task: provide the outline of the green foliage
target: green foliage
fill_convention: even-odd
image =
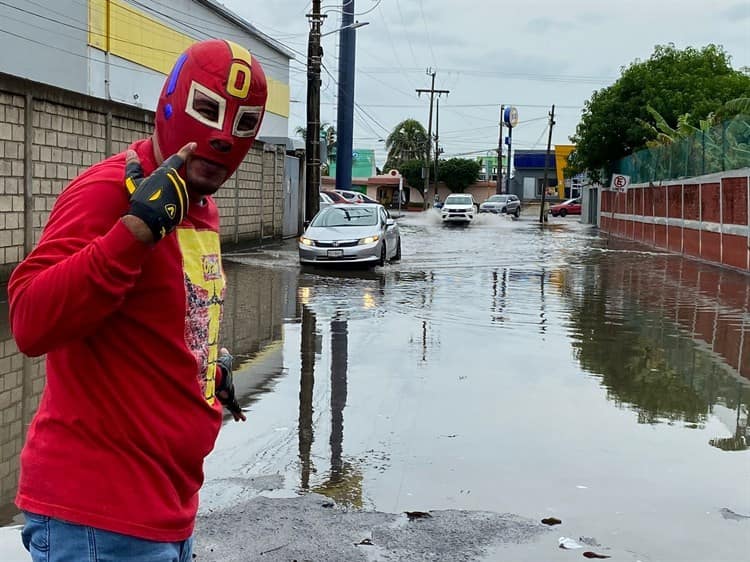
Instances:
[[[393,131],[389,135],[386,140],[386,147],[388,154],[385,169],[400,168],[403,163],[412,160],[424,160],[426,156],[428,144],[428,137],[427,132],[422,124],[418,121],[414,119],[406,119],[395,126]]]
[[[604,177],[609,177],[614,161],[643,147],[650,141],[655,140],[665,125],[673,130],[690,126],[699,127],[700,121],[709,118],[728,101],[748,96],[750,92],[750,76],[730,67],[730,56],[719,46],[709,45],[699,49],[690,47],[680,51],[671,44],[658,46],[647,61],[635,61],[622,69],[621,77],[612,85],[594,92],[585,105],[580,123],[571,139],[578,147],[569,160],[572,174],[588,170],[593,179],[600,179],[599,172],[604,171]],[[654,112],[663,118],[663,123],[657,124]]]
[[[327,152],[329,159],[333,158],[335,155],[337,136],[335,127],[327,122],[323,122],[320,127],[321,135],[325,137]],[[307,127],[297,126],[295,129],[295,134],[304,140],[306,140]]]
[[[398,168],[399,171],[403,177],[406,185],[410,187],[418,189],[422,194],[424,181],[422,177],[422,169],[424,165],[424,160],[409,160],[402,163]],[[385,167],[387,170],[392,168]]]
[[[439,180],[444,182],[451,191],[456,192],[462,192],[465,188],[474,183],[478,179],[481,163],[475,160],[459,158],[451,158],[451,159],[439,161],[438,168]]]

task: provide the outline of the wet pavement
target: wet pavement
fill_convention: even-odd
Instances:
[[[299,270],[293,242],[224,258],[229,284],[222,334],[242,364],[235,378],[249,422],[226,424],[207,462],[197,537],[213,537],[210,521],[228,508],[255,504],[257,497],[290,498],[309,492],[329,497],[339,508],[394,514],[418,510],[452,514],[454,526],[465,512],[467,527],[475,526],[470,513],[516,514],[533,522],[556,516],[562,523],[521,543],[481,540],[486,560],[578,560],[586,550],[628,561],[746,561],[750,541],[750,463],[748,417],[750,398],[750,277],[606,238],[568,216],[541,229],[529,214],[520,220],[485,214],[469,227],[443,227],[433,211],[399,219],[403,240],[403,261],[372,270]],[[558,549],[560,536],[583,542],[584,550]],[[273,559],[291,560],[283,542]],[[211,560],[211,552],[196,548],[199,560]],[[449,549],[431,560],[452,560]]]

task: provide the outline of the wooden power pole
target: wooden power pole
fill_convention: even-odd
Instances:
[[[555,110],[555,106],[553,103],[549,117],[549,127],[548,140],[545,158],[545,164],[542,189],[542,193],[539,222],[543,223],[547,220],[546,199],[546,195],[548,183],[548,179],[549,159],[551,147],[552,131],[555,124],[554,118]]]
[[[416,92],[420,95],[423,93],[430,93],[430,103],[428,127],[428,135],[426,153],[426,157],[424,169],[424,187],[423,200],[424,198],[423,208],[427,209],[427,194],[429,187],[430,165],[429,166],[432,141],[432,121],[433,111],[434,95],[448,94],[450,90],[435,90],[435,79],[436,73],[431,69],[427,69],[427,75],[431,77],[431,89],[417,89]]]
[[[307,221],[311,220],[319,210],[319,196],[321,176],[320,143],[320,92],[321,82],[320,75],[322,54],[321,43],[321,24],[325,16],[320,14],[321,6],[321,0],[312,0],[312,13],[307,15],[310,20],[310,28],[308,44],[307,71],[307,115],[306,146],[305,217]]]

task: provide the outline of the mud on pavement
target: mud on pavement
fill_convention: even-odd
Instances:
[[[426,514],[393,514],[374,511],[353,511],[340,508],[327,497],[315,493],[292,498],[278,498],[256,497],[241,504],[199,516],[195,533],[194,561],[198,562],[293,561],[304,562],[401,561],[412,560],[456,562],[481,560],[487,549],[503,544],[532,543],[549,530],[537,522],[515,515],[479,511],[451,510],[432,511]]]

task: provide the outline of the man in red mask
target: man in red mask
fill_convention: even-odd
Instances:
[[[89,168],[71,182],[57,200],[37,246],[13,273],[8,286],[12,330],[20,351],[32,356],[47,354],[45,388],[21,455],[21,474],[16,502],[27,518],[21,538],[35,561],[79,560],[85,554],[97,560],[191,561],[191,540],[203,475],[203,460],[213,447],[222,421],[222,403],[238,421],[246,419],[233,393],[230,354],[218,346],[225,280],[220,257],[218,208],[211,197],[239,166],[252,145],[262,121],[267,97],[266,79],[259,63],[245,48],[225,40],[197,42],[179,57],[159,96],[153,137],[136,142],[126,151]]]

